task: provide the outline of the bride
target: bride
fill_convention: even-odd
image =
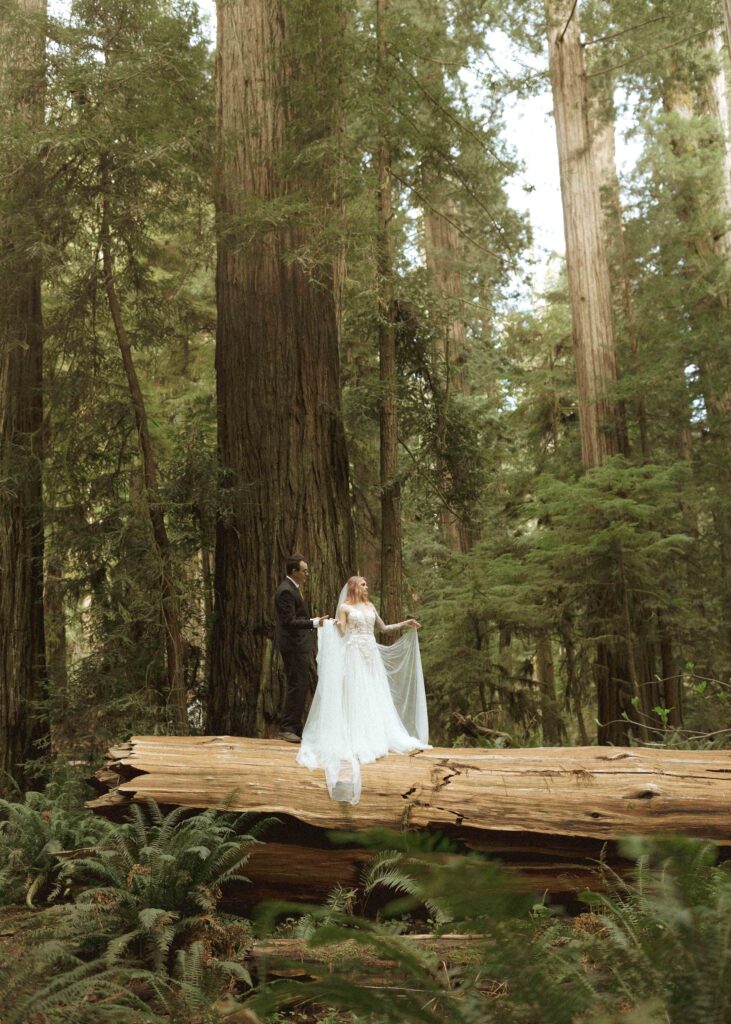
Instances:
[[[372,762],[390,752],[405,753],[428,747],[428,723],[424,683],[416,630],[421,627],[414,618],[386,626],[369,600],[367,582],[362,576],[352,576],[340,594],[335,621],[326,622],[319,631],[318,656],[318,685],[304,729],[297,761],[310,769],[324,768],[329,792],[332,799],[356,804],[361,796],[360,764]],[[380,645],[375,641],[374,628],[387,634],[396,631],[409,626],[407,633],[391,646]]]

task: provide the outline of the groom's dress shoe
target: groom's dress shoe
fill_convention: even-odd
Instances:
[[[293,743],[301,743],[301,737],[295,733],[290,731],[283,731],[279,733],[279,738],[288,742]]]

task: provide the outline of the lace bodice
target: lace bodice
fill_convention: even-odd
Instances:
[[[404,624],[400,623],[386,625],[380,617],[372,604],[359,603],[355,605],[345,603],[341,607],[347,611],[346,628],[346,638],[352,635],[373,635],[376,628],[381,632],[389,633],[397,630]]]

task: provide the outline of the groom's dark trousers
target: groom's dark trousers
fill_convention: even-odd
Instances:
[[[275,594],[275,646],[282,654],[287,682],[285,701],[280,723],[280,731],[301,734],[303,713],[309,685],[311,662],[314,640],[313,624],[306,604],[296,584],[287,577],[280,585]]]

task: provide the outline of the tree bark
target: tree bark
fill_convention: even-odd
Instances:
[[[176,731],[182,734],[188,733],[187,699],[185,691],[182,636],[178,598],[175,585],[173,559],[158,488],[158,472],[147,417],[144,398],[134,364],[130,342],[125,326],[115,280],[111,222],[112,174],[109,157],[103,156],[101,163],[102,214],[100,236],[105,290],[132,402],[142,463],[142,473],[145,499],[154,542],[160,565],[160,585],[161,607],[165,630],[167,694],[171,716]]]
[[[340,121],[333,88],[339,12],[322,0],[313,0],[299,15],[321,25],[320,56],[298,61],[297,11],[281,0],[253,0],[247,3],[220,1],[218,7],[217,89],[218,170],[216,188],[218,234],[216,375],[219,449],[224,507],[218,521],[215,563],[215,603],[208,719],[213,730],[250,736],[257,731],[257,707],[267,728],[278,716],[280,673],[271,654],[272,600],[288,556],[300,552],[312,568],[309,602],[313,614],[331,612],[342,584],[354,570],[347,455],[340,406],[337,289],[332,257],[309,267],[298,256],[313,240],[316,227],[329,215],[335,162],[323,160],[318,175],[298,170],[292,154],[303,142],[331,141]],[[307,215],[282,213],[293,196],[306,205]],[[309,88],[310,109],[297,100]],[[332,72],[328,88],[320,76]]]
[[[9,154],[2,167],[0,262],[0,791],[5,791],[9,777],[23,788],[32,776],[32,762],[42,754],[37,743],[48,736],[38,703],[46,689],[43,594],[42,426],[43,422],[42,375],[43,329],[41,298],[41,265],[39,255],[42,230],[39,211],[42,194],[41,167],[27,151]],[[9,140],[18,126],[30,132],[43,124],[45,77],[45,0],[20,0],[13,12],[6,6],[0,13],[0,128]]]
[[[273,811],[318,828],[358,831],[374,827],[446,830],[475,849],[486,848],[498,838],[536,836],[613,839],[628,835],[679,835],[703,837],[731,846],[731,752],[625,748],[432,749],[409,756],[390,755],[364,767],[362,797],[356,808],[330,800],[323,771],[309,772],[296,764],[291,747],[282,741],[212,736],[179,737],[139,736],[109,751],[107,766],[96,776],[108,792],[88,805],[103,812],[152,797],[161,804],[205,808],[225,801],[230,810],[266,814]]]
[[[639,336],[635,319],[632,286],[629,274],[622,207],[616,161],[615,129],[614,108],[610,97],[600,104],[600,97],[595,97],[595,102],[592,106],[592,139],[600,193],[604,214],[606,248],[613,258],[610,263],[610,277],[612,281],[612,294],[619,312],[623,314],[630,345],[630,358],[633,371],[637,374],[639,363]],[[649,462],[651,457],[644,388],[637,382],[634,410],[638,430],[642,462]]]
[[[588,467],[600,466],[609,457],[626,451],[620,408],[612,393],[619,377],[613,327],[610,274],[604,239],[602,214],[589,120],[587,81],[576,11],[572,0],[546,0],[550,68],[559,159],[566,245],[566,256],[577,372],[577,384],[583,462]]]
[[[426,174],[425,189],[434,206],[423,210],[424,244],[427,270],[442,308],[438,310],[435,319],[438,325],[438,356],[443,384],[442,408],[437,430],[440,435],[440,447],[443,451],[446,446],[445,432],[452,388],[461,394],[467,393],[465,363],[467,347],[465,322],[461,312],[464,300],[462,276],[458,265],[461,253],[459,237],[455,224],[458,213],[456,202],[446,193],[445,184],[428,180],[431,176]],[[451,508],[443,507],[440,511],[440,525],[443,542],[453,550],[464,553],[469,549],[472,540],[468,526]],[[441,468],[441,475],[448,475],[448,467]]]
[[[613,393],[619,377],[613,326],[610,274],[604,238],[601,203],[591,133],[586,72],[575,3],[571,0],[545,0],[548,28],[549,57],[561,181],[567,269],[575,354],[582,458],[586,468],[598,467],[614,455],[626,453],[626,435],[621,408]],[[625,645],[620,639],[597,642],[596,674],[598,702],[599,742],[618,744],[625,740],[627,727],[623,715],[628,705],[625,690],[629,677]],[[625,597],[614,584],[596,598],[596,606],[589,611],[597,623],[622,623]]]
[[[556,693],[554,667],[550,636],[544,632],[539,635],[536,645],[536,653],[535,676],[540,688],[541,721],[543,741],[546,746],[558,746],[563,742],[565,732],[559,711]]]
[[[380,414],[381,556],[381,613],[386,622],[400,621],[402,614],[402,550],[400,496],[401,488],[398,467],[398,426],[397,403],[396,331],[393,315],[393,244],[391,235],[392,197],[389,85],[388,46],[388,26],[389,0],[376,0],[377,68],[377,98],[380,105],[376,161],[377,185],[377,234],[378,330],[381,399]]]

